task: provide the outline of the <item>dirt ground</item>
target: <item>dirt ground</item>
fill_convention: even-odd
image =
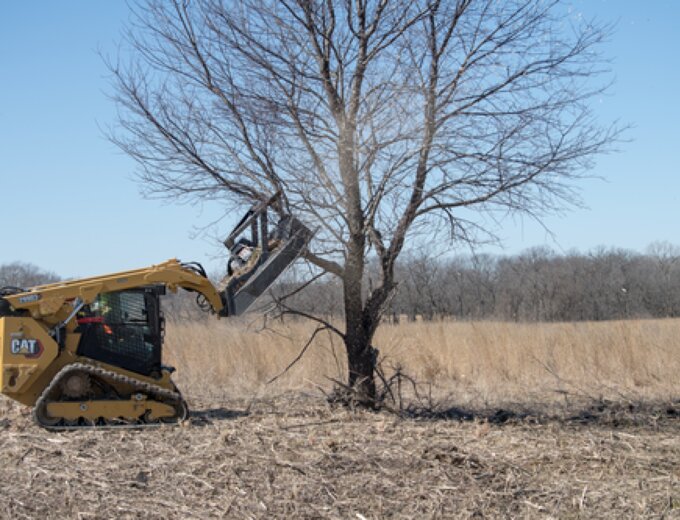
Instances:
[[[401,418],[387,412],[355,412],[329,406],[321,397],[296,394],[261,401],[192,399],[193,415],[184,425],[143,431],[101,431],[50,433],[33,425],[27,410],[4,399],[0,402],[0,514],[6,518],[285,518],[530,518],[680,518],[680,403],[634,406],[606,402],[551,415],[494,410],[464,412],[452,410],[426,417]]]

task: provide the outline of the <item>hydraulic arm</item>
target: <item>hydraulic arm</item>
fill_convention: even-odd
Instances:
[[[174,258],[163,263],[140,269],[76,280],[36,286],[27,291],[6,295],[2,298],[16,311],[25,311],[32,317],[53,326],[50,330],[56,334],[70,323],[82,306],[91,304],[100,294],[126,290],[132,288],[162,284],[174,293],[179,288],[200,293],[209,302],[215,313],[221,313],[224,308],[224,301],[222,296],[207,277],[199,264],[183,264]]]

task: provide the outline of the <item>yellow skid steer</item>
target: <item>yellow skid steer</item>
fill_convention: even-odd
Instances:
[[[174,368],[162,365],[162,347],[165,327],[160,298],[168,290],[176,292],[179,288],[197,293],[199,304],[219,317],[242,315],[305,249],[313,234],[294,216],[277,214],[278,218],[272,225],[272,208],[278,198],[274,196],[266,202],[253,206],[224,242],[231,254],[225,286],[219,290],[209,279],[200,264],[171,260],[141,269],[26,288],[0,287],[0,391],[9,397],[33,408],[33,417],[39,425],[53,430],[74,429],[86,427],[136,427],[181,421],[188,416],[187,405],[171,378]]]

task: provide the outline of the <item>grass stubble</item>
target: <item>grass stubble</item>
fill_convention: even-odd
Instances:
[[[289,364],[314,328],[306,323],[279,323],[264,331],[258,322],[234,321],[168,324],[167,361],[179,368],[176,379],[195,412],[184,425],[151,430],[50,433],[33,426],[28,410],[3,399],[0,403],[0,515],[7,518],[255,518],[278,517],[321,518],[619,518],[680,518],[680,320],[634,320],[608,323],[530,324],[447,322],[383,325],[375,338],[386,373],[398,366],[427,387],[437,405],[436,413],[405,418],[386,412],[351,411],[328,405],[322,396],[344,372],[342,349],[336,337],[319,335],[302,360],[272,384],[266,384]],[[463,409],[465,420],[446,411]]]

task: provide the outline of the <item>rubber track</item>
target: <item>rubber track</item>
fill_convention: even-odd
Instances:
[[[168,423],[137,423],[91,426],[48,425],[41,422],[38,414],[39,408],[47,405],[47,398],[51,392],[61,381],[67,375],[72,372],[82,371],[95,376],[129,385],[138,390],[180,402],[185,410],[183,416],[177,418],[177,423],[187,418],[188,412],[186,405],[180,393],[112,371],[84,363],[73,363],[62,368],[56,375],[37,400],[32,413],[34,421],[40,426],[51,431],[58,431],[92,429],[133,429],[159,427]]]

